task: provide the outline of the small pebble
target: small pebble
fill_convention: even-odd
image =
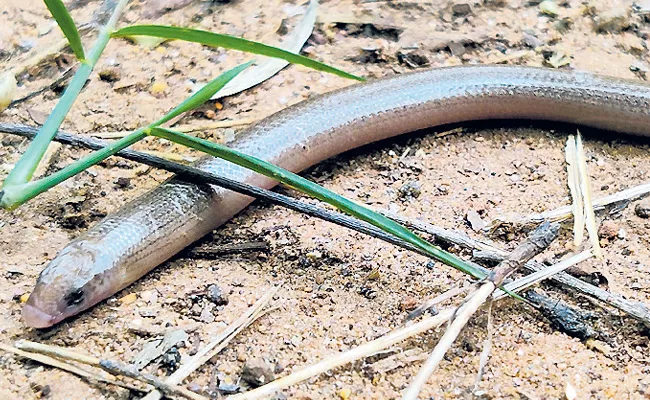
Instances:
[[[618,224],[611,220],[605,220],[601,225],[598,231],[598,236],[602,239],[612,239],[618,236],[619,229]]]
[[[224,305],[228,304],[229,300],[228,297],[219,286],[215,284],[210,284],[207,289],[207,296],[209,300],[217,306]]]
[[[159,81],[155,81],[152,85],[150,89],[151,94],[155,96],[159,96],[164,94],[167,91],[168,87],[167,83]]]
[[[558,7],[555,1],[550,0],[546,0],[539,4],[539,8],[542,13],[546,15],[554,17],[558,15],[559,13]]]
[[[341,400],[346,400],[350,399],[351,393],[351,389],[349,388],[341,388],[343,389],[339,390],[338,395]]]
[[[630,26],[629,14],[627,8],[620,6],[602,12],[598,14],[594,21],[594,27],[597,32],[610,32],[608,33],[618,32]]]
[[[253,387],[258,387],[275,380],[272,366],[262,358],[253,358],[246,362],[242,369],[241,378],[243,380]]]
[[[131,185],[131,179],[126,177],[119,177],[115,182],[116,187],[121,189],[125,189],[130,187]]]
[[[455,16],[463,16],[467,15],[471,13],[471,7],[469,4],[465,3],[458,3],[460,4],[456,4],[452,5],[452,11]]]
[[[130,293],[120,298],[120,302],[122,305],[126,305],[134,303],[136,301],[137,297],[136,293]]]
[[[638,203],[635,208],[635,213],[638,217],[646,219],[650,218],[650,201],[645,201]]]
[[[418,299],[412,296],[407,296],[400,301],[400,305],[399,306],[402,311],[410,311],[416,308],[419,304]]]
[[[474,210],[469,210],[466,215],[466,219],[469,223],[471,227],[475,232],[480,232],[484,227],[485,229],[486,224],[481,217],[479,213]]]
[[[240,391],[240,387],[238,384],[221,382],[218,387],[218,390],[223,394],[234,394],[239,392]]]
[[[109,67],[102,70],[98,73],[99,77],[102,81],[109,82],[115,82],[121,79],[121,74],[120,70],[114,67]]]
[[[406,200],[419,197],[421,193],[421,184],[417,181],[409,181],[399,188],[398,192],[401,199]]]

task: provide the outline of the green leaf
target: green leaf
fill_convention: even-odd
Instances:
[[[127,37],[137,35],[143,35],[160,37],[164,38],[188,41],[210,46],[227,48],[271,57],[280,58],[292,63],[302,65],[320,71],[331,73],[345,78],[363,81],[364,79],[306,57],[296,54],[274,47],[241,38],[194,29],[167,26],[153,25],[138,25],[136,26],[131,26],[120,29],[112,34],[113,37]]]
[[[239,152],[209,141],[197,138],[164,128],[156,127],[151,130],[152,135],[170,140],[180,144],[194,148],[207,153],[213,156],[221,158],[269,177],[328,203],[347,213],[371,224],[422,249],[431,256],[455,268],[476,278],[481,279],[487,276],[482,271],[458,258],[434,246],[394,221],[345,198],[295,174],[262,160]]]
[[[66,37],[77,59],[81,62],[85,62],[85,55],[83,46],[81,42],[80,35],[72,18],[61,0],[44,0],[47,7]]]
[[[223,73],[211,81],[160,119],[150,125],[152,127],[160,125],[187,111],[191,110],[201,105],[208,100],[231,80],[241,72],[250,66],[254,62],[251,61],[235,67]]]

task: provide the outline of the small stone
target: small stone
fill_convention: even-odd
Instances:
[[[240,387],[238,384],[221,382],[218,387],[218,390],[223,394],[228,394],[226,395],[238,393],[240,391]]]
[[[102,70],[98,72],[99,78],[103,81],[108,82],[110,83],[115,82],[121,79],[121,74],[120,70],[114,67],[109,67]]]
[[[155,96],[160,96],[164,94],[168,90],[168,86],[166,82],[157,81],[152,84],[152,85],[150,89],[151,94]]]
[[[342,388],[337,394],[341,400],[349,400],[352,392],[350,388]]]
[[[225,305],[229,303],[228,297],[222,290],[219,286],[215,284],[210,284],[207,289],[207,296],[209,300],[213,303],[218,306]]]
[[[629,27],[630,23],[628,9],[624,7],[615,7],[613,8],[602,12],[595,18],[594,23],[595,30],[598,32],[618,32]]]
[[[465,54],[466,50],[465,46],[462,42],[452,41],[448,43],[448,47],[452,55],[459,57]]]
[[[481,217],[479,213],[474,210],[469,210],[466,215],[466,219],[469,223],[471,227],[475,232],[479,232],[483,230],[484,227],[485,229],[486,224]]]
[[[635,208],[635,213],[638,217],[646,219],[650,218],[650,201],[645,201],[638,203]]]
[[[522,39],[523,44],[533,49],[535,49],[544,45],[544,42],[532,34],[526,33],[524,33]]]
[[[124,177],[119,177],[115,182],[116,187],[121,189],[125,189],[130,187],[131,183],[130,180],[131,182],[130,178]]]
[[[134,303],[136,301],[137,297],[136,293],[130,293],[120,298],[120,302],[122,305],[126,305]]]
[[[399,308],[403,311],[410,311],[416,308],[418,304],[418,299],[412,296],[408,296],[404,298],[400,301],[400,303]]]
[[[399,188],[398,192],[401,199],[406,200],[419,197],[421,193],[421,187],[418,181],[409,181]]]
[[[470,14],[472,10],[470,5],[466,3],[458,3],[460,4],[456,4],[452,5],[452,11],[455,16],[464,16]]]
[[[215,317],[213,313],[211,312],[210,307],[204,307],[202,310],[199,318],[201,322],[207,323],[211,323],[215,321]]]
[[[160,363],[162,367],[166,369],[168,373],[176,371],[180,365],[181,355],[176,347],[172,347],[171,349],[164,354],[161,358]]]
[[[539,4],[539,6],[540,12],[546,15],[554,17],[558,15],[559,13],[558,7],[555,1],[550,0],[546,0]]]
[[[601,225],[598,231],[598,234],[601,239],[611,239],[615,238],[618,234],[619,230],[618,224],[611,220],[605,220]]]
[[[430,65],[429,59],[423,53],[417,52],[411,52],[407,53],[403,52],[398,52],[397,57],[399,62],[406,65],[410,68],[418,68]]]
[[[253,387],[258,387],[266,384],[276,379],[273,372],[273,367],[265,360],[261,358],[255,358],[246,362],[242,369],[241,378],[243,380]]]

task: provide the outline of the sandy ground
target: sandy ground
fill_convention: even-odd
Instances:
[[[244,364],[262,356],[281,376],[377,337],[400,325],[413,304],[464,283],[462,274],[379,241],[276,207],[253,205],[206,240],[221,244],[266,240],[271,252],[224,256],[214,260],[177,257],[111,299],[48,331],[27,330],[21,323],[19,297],[29,292],[41,268],[71,239],[107,214],[163,181],[168,174],[112,159],[70,180],[12,212],[0,211],[0,342],[29,339],[65,346],[100,357],[130,362],[149,338],[140,332],[179,326],[193,332],[188,346],[178,349],[183,359],[234,320],[272,284],[284,283],[273,311],[236,338],[218,357],[184,382],[205,395],[215,375],[225,382],[238,381]],[[632,11],[631,1],[560,1],[558,17],[543,15],[534,0],[352,2],[333,0],[321,4],[321,19],[304,53],[367,78],[405,73],[423,63],[435,66],[480,63],[506,63],[538,66],[568,62],[567,68],[641,80],[647,68],[649,23]],[[475,210],[486,221],[504,214],[524,215],[568,204],[563,148],[567,134],[575,133],[575,127],[534,124],[481,123],[459,125],[464,134],[436,135],[439,130],[372,146],[332,160],[307,172],[307,176],[354,200],[480,237],[470,229],[464,215]],[[563,399],[568,387],[575,388],[578,399],[650,399],[649,331],[637,322],[573,292],[546,285],[539,292],[593,313],[597,340],[582,341],[555,330],[544,317],[529,307],[506,299],[494,307],[494,345],[480,388],[480,399]],[[202,82],[248,58],[244,54],[177,42],[164,44],[152,51],[119,40],[111,43],[63,127],[84,134],[133,129],[155,119],[187,95],[193,81]],[[336,398],[367,399],[399,397],[440,335],[437,331],[405,341],[379,364],[376,356],[289,388],[276,398]],[[181,9],[158,15],[152,1],[134,2],[122,23],[150,21],[198,27],[269,42],[277,41],[276,28],[295,9],[292,2],[250,0],[227,2],[194,1]],[[598,216],[623,234],[603,241],[606,256],[604,262],[589,261],[580,269],[601,272],[609,288],[628,298],[650,304],[649,220],[638,217],[632,203],[618,217]],[[259,87],[225,100],[221,110],[210,105],[182,123],[197,126],[223,119],[260,118],[309,97],[353,82],[291,66]],[[128,393],[3,353],[0,357],[0,399],[101,399],[130,398]],[[648,141],[584,129],[589,170],[596,198],[650,180]],[[0,18],[0,59],[4,69],[51,47],[61,36],[38,0],[4,0]],[[481,312],[463,333],[425,389],[422,398],[471,399],[483,340],[486,336],[486,314]],[[35,125],[57,103],[58,92],[50,91],[2,113],[1,121]],[[58,55],[18,75],[21,96],[55,80],[71,59]],[[0,178],[7,174],[27,145],[22,139],[0,134]],[[571,241],[568,227],[540,260],[564,256]],[[202,295],[209,284],[217,284],[228,297],[228,305],[215,306]],[[54,168],[62,167],[86,152],[63,148],[52,158]],[[89,21],[99,2],[81,2],[73,12],[76,21]],[[192,155],[181,148],[147,140],[136,148]],[[232,134],[232,128],[200,132],[200,136],[220,140]],[[418,198],[400,196],[400,188],[414,182],[421,187]],[[119,79],[109,83],[98,76],[105,70]],[[511,249],[517,241],[501,243]]]

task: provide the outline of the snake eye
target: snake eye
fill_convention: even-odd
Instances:
[[[84,291],[81,289],[76,289],[68,294],[65,298],[68,307],[70,307],[74,305],[76,305],[82,302],[84,298]]]

